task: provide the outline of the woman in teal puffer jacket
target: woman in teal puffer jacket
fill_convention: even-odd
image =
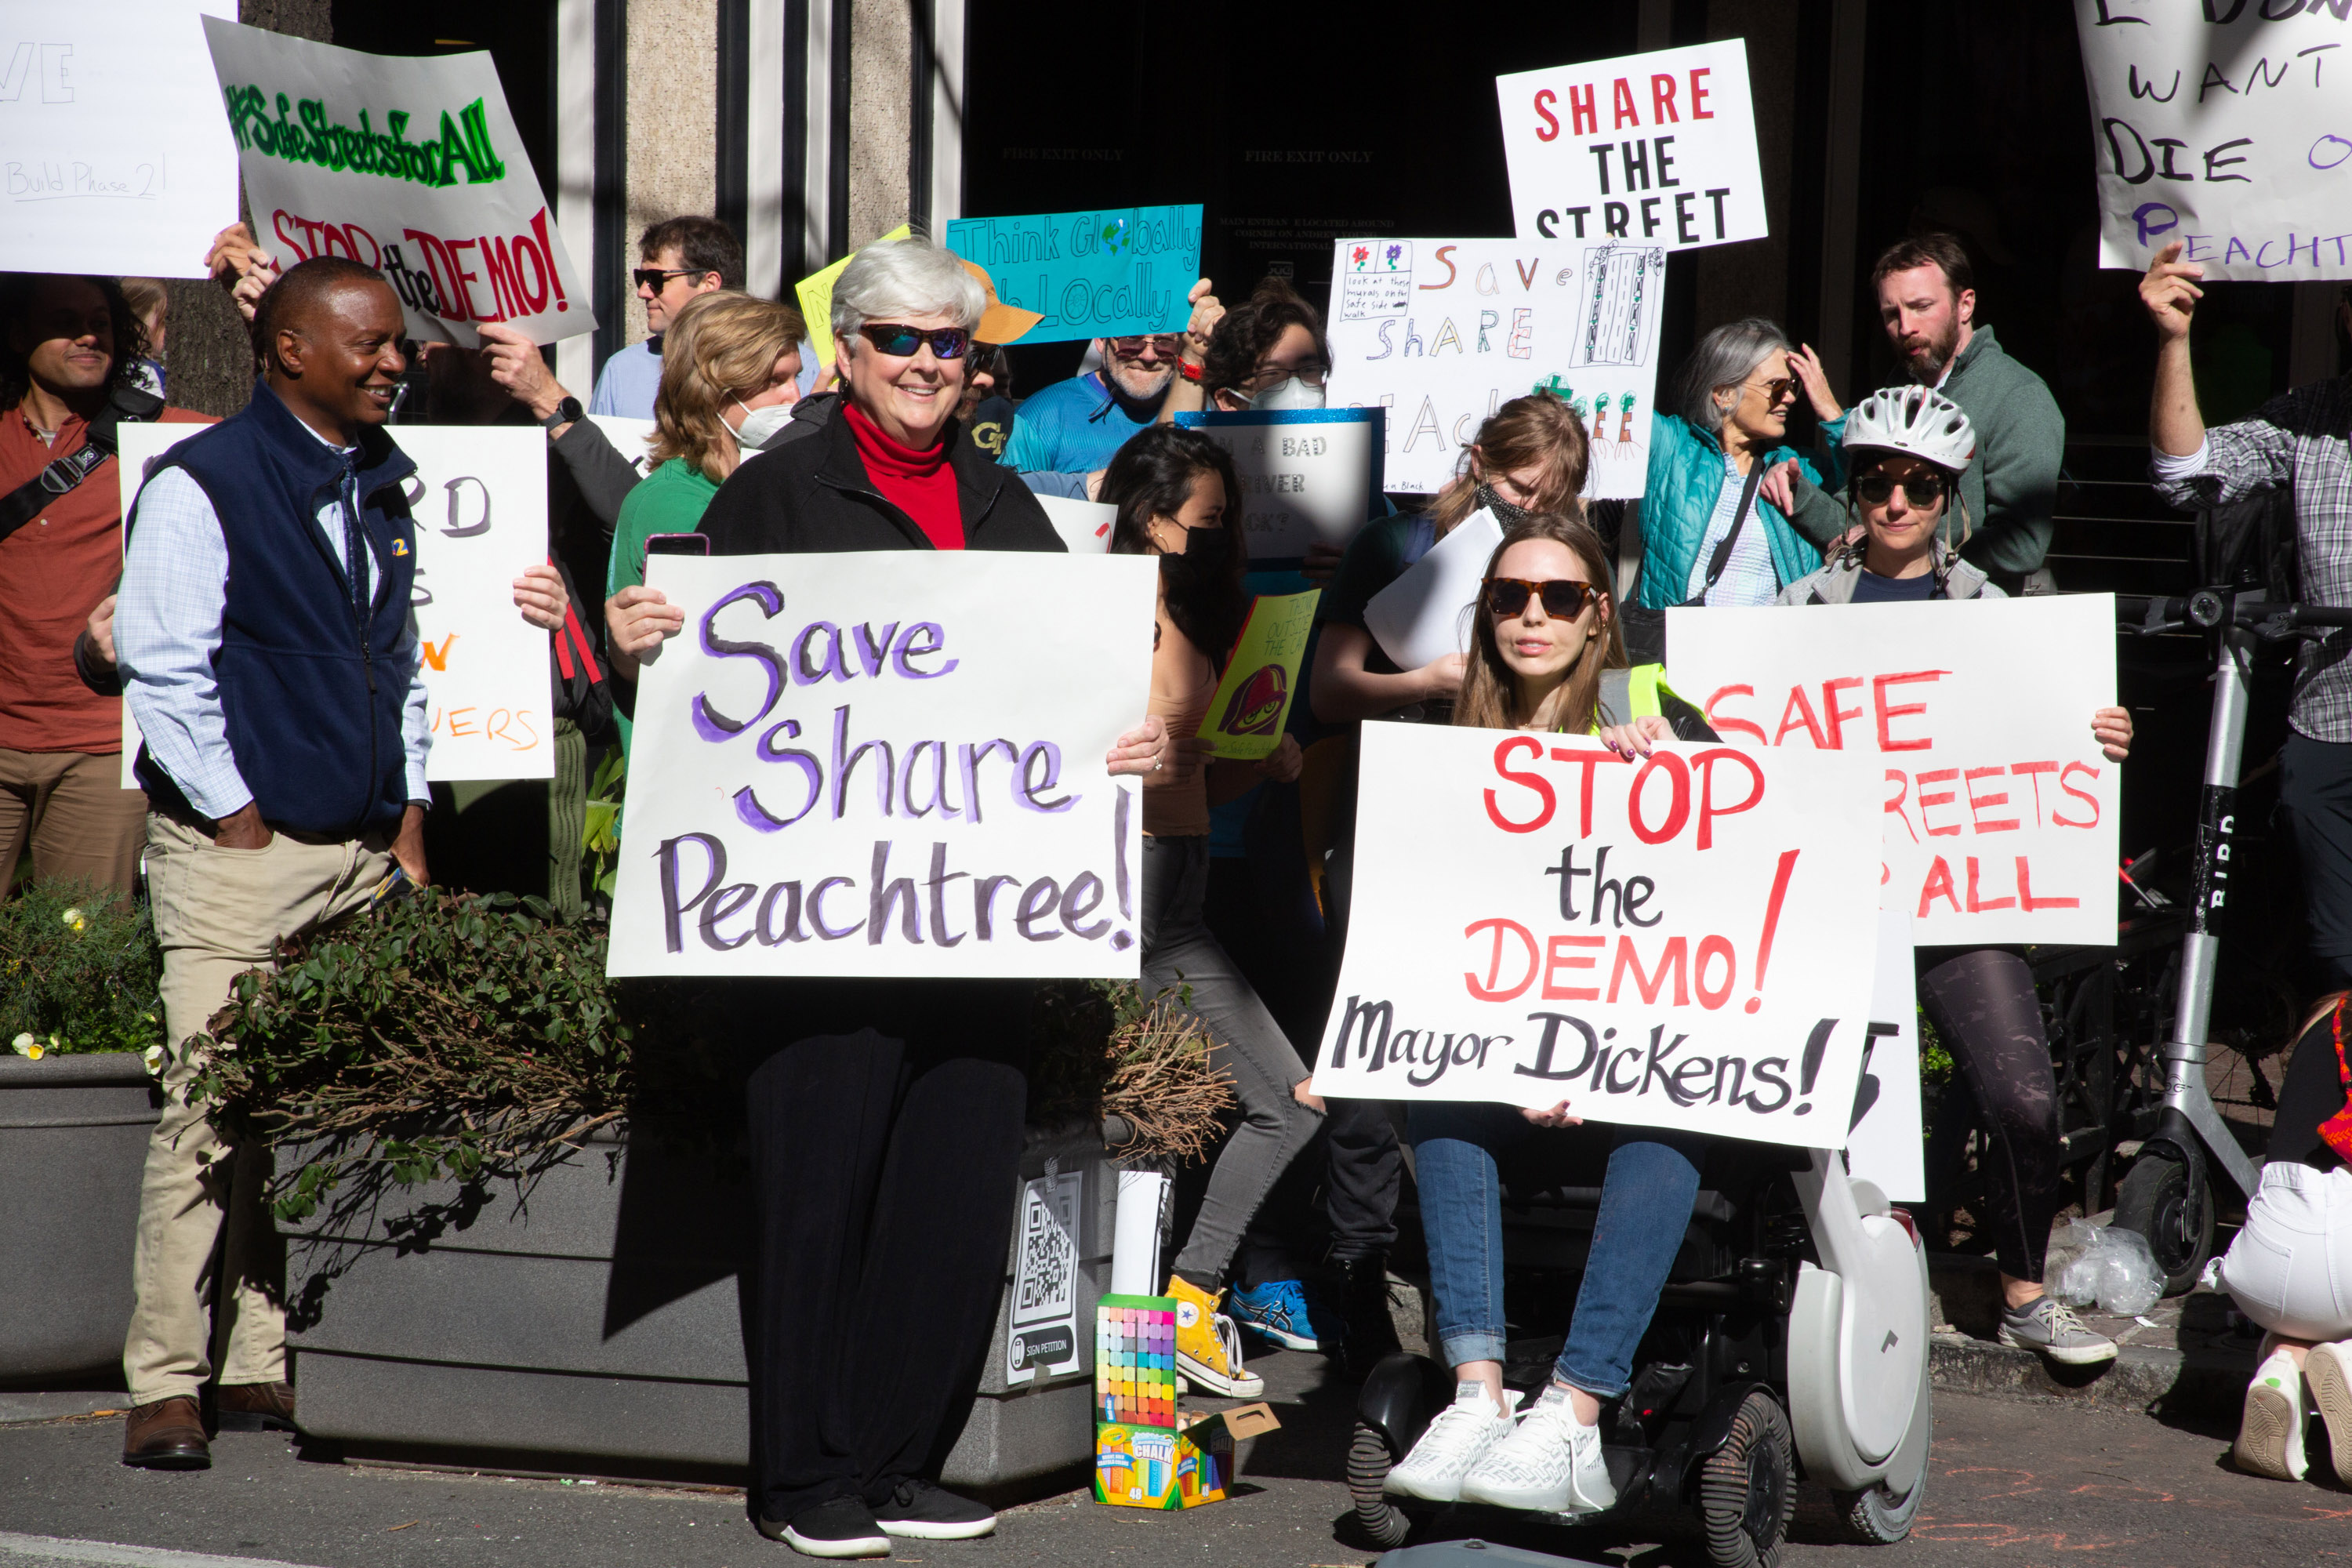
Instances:
[[[1643,557],[1633,603],[1654,610],[1699,599],[1713,606],[1770,605],[1781,589],[1821,566],[1821,547],[1835,540],[1848,525],[1842,507],[1823,490],[1842,488],[1844,469],[1835,444],[1843,415],[1811,350],[1794,351],[1775,323],[1749,317],[1716,329],[1703,338],[1672,381],[1652,428],[1645,491],[1640,504]],[[1823,425],[1824,449],[1802,456],[1785,444],[1786,416],[1801,386]],[[1756,464],[1765,469],[1720,570],[1711,572]]]

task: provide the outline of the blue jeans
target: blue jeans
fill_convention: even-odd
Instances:
[[[1622,1395],[1629,1386],[1633,1356],[1686,1233],[1707,1140],[1647,1128],[1616,1129],[1591,1249],[1569,1334],[1554,1371],[1558,1380],[1601,1399]],[[1426,1101],[1411,1105],[1408,1126],[1435,1303],[1440,1353],[1449,1366],[1505,1358],[1503,1233],[1496,1154],[1530,1136],[1563,1134],[1532,1125],[1513,1107],[1488,1103]]]

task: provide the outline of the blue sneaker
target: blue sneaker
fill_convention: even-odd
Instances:
[[[1346,1337],[1342,1319],[1297,1279],[1271,1280],[1252,1290],[1234,1286],[1228,1296],[1228,1311],[1234,1321],[1285,1349],[1302,1351],[1337,1350]]]

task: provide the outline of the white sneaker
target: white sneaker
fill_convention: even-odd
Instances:
[[[2352,1488],[2352,1341],[2317,1344],[2307,1352],[2304,1374],[2312,1401],[2327,1426],[2331,1451],[2339,1483]],[[2269,1369],[2267,1364],[2256,1373],[2257,1385]]]
[[[1464,1478],[1513,1429],[1515,1411],[1522,1396],[1517,1391],[1505,1390],[1505,1405],[1498,1409],[1479,1380],[1458,1382],[1455,1400],[1437,1415],[1410,1453],[1391,1469],[1383,1486],[1384,1492],[1446,1504],[1458,1500]]]
[[[1510,1509],[1550,1512],[1597,1512],[1615,1506],[1617,1499],[1604,1463],[1599,1429],[1576,1421],[1568,1390],[1553,1384],[1544,1390],[1532,1410],[1475,1466],[1461,1484],[1459,1500]]]
[[[2303,1399],[2304,1373],[2284,1351],[2272,1351],[2257,1368],[2245,1395],[2241,1430],[2231,1452],[2240,1469],[2278,1479],[2299,1481],[2308,1473],[2305,1444],[2305,1413]]]

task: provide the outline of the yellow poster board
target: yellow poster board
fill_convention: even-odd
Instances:
[[[834,289],[838,279],[856,253],[834,262],[796,284],[795,292],[809,337],[814,347],[819,365],[830,367],[835,356],[830,318]],[[903,225],[880,237],[883,241],[905,238],[911,232],[908,226]]]
[[[1223,677],[1206,710],[1198,735],[1213,756],[1231,760],[1262,760],[1279,744],[1295,694],[1321,591],[1310,590],[1300,594],[1255,597]]]

